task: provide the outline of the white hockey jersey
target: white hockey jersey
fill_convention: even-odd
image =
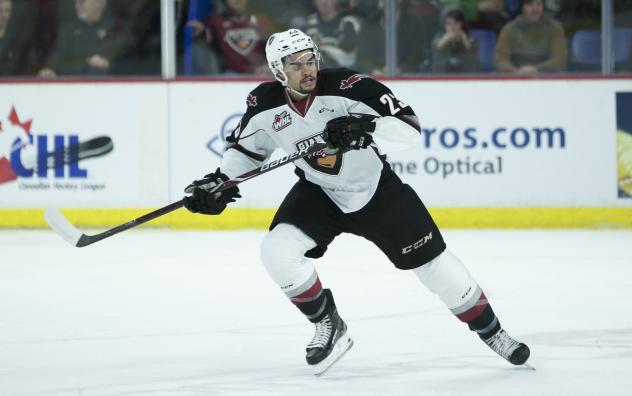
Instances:
[[[374,142],[371,148],[350,151],[342,154],[326,155],[296,161],[297,174],[310,182],[319,185],[330,199],[345,213],[357,211],[367,204],[376,190],[385,161],[385,153],[421,144],[421,132],[416,115],[410,107],[396,98],[386,86],[366,75],[356,73],[347,69],[327,69],[319,72],[317,88],[306,100],[305,111],[300,111],[294,104],[285,89],[278,81],[262,83],[247,96],[247,110],[236,129],[227,140],[227,144],[220,167],[222,172],[233,178],[264,164],[278,146],[289,154],[323,140],[320,136],[327,122],[334,118],[352,114],[373,117],[377,127],[372,134]]]

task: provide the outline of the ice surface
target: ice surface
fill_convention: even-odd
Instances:
[[[495,355],[410,274],[395,269],[378,250],[361,238],[345,235],[334,241],[325,257],[315,261],[324,285],[333,289],[340,312],[355,342],[353,349],[320,379],[311,374],[304,361],[304,347],[311,338],[313,329],[277,288],[259,262],[259,245],[264,232],[190,232],[144,230],[127,232],[82,249],[72,247],[50,231],[0,231],[0,395],[93,396],[116,395],[173,396],[230,395],[580,395],[630,395],[632,390],[632,231],[443,231],[450,249],[462,259],[481,284],[507,332],[531,345],[534,371],[514,367]]]

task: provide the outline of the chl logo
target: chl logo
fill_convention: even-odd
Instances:
[[[424,236],[416,242],[413,244],[407,246],[402,249],[402,254],[407,254],[415,250],[428,243],[432,238],[432,232],[430,232],[430,233]]]
[[[79,139],[77,135],[54,135],[51,146],[48,135],[31,135],[31,128],[32,120],[21,121],[14,107],[11,108],[8,120],[0,120],[0,184],[20,178],[31,178],[35,176],[39,178],[47,178],[51,167],[55,178],[87,178],[87,170],[78,168],[78,155]],[[69,155],[69,160],[65,157]]]
[[[340,86],[340,90],[344,90],[352,88],[354,84],[363,79],[369,77],[368,75],[364,74],[354,74],[348,78],[341,81]]]
[[[287,111],[284,111],[280,114],[275,115],[274,120],[272,126],[275,131],[278,132],[283,129],[290,125],[291,125],[292,121],[291,116]]]
[[[251,106],[253,107],[257,106],[257,99],[255,95],[249,94],[248,95],[246,100],[247,102],[247,106]]]

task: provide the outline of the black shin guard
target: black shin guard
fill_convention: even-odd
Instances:
[[[308,319],[311,323],[316,323],[323,319],[323,318],[336,307],[330,289],[322,289],[322,292],[314,299],[308,302],[294,303],[298,308]]]
[[[480,338],[484,340],[494,335],[501,328],[500,323],[489,303],[480,314],[475,318],[467,322],[469,328],[473,331],[477,332]]]

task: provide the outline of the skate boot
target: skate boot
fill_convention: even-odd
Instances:
[[[511,363],[515,365],[522,365],[526,362],[530,355],[530,351],[527,345],[517,341],[510,336],[501,328],[501,329],[492,336],[483,340],[491,349]]]
[[[335,305],[332,305],[327,315],[321,320],[315,324],[315,333],[311,341],[307,346],[306,351],[306,358],[307,362],[313,369],[314,375],[321,375],[348,351],[353,346],[353,341],[347,331],[347,327],[345,323],[338,314]],[[331,293],[327,290],[329,297],[331,297]]]

